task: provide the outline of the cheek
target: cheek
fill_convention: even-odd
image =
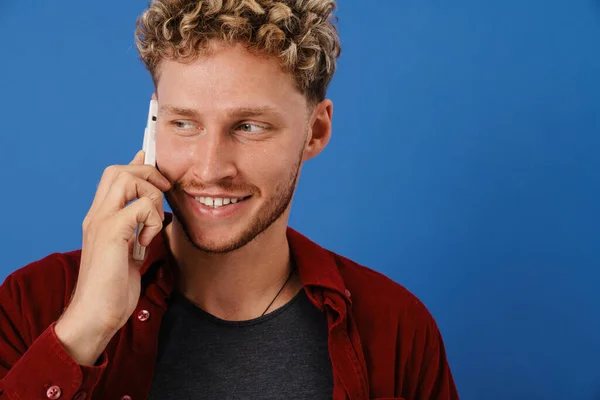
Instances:
[[[193,160],[193,155],[190,154],[189,147],[182,146],[168,136],[157,133],[156,146],[156,159],[157,165],[163,174],[172,182],[180,179],[189,168]]]
[[[255,181],[254,183],[268,187],[274,187],[288,181],[291,174],[295,173],[300,159],[300,155],[301,147],[293,143],[289,142],[278,146],[266,146],[262,151],[258,151],[248,158],[245,166],[240,166],[240,170],[245,171],[247,176],[251,174]]]

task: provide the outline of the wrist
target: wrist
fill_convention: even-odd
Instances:
[[[55,333],[59,341],[77,364],[84,366],[94,366],[99,358],[114,335],[116,331],[103,326],[95,321],[90,321],[78,315],[72,310],[67,310],[55,325]]]

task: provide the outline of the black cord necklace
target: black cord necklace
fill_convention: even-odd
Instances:
[[[286,286],[289,281],[293,275],[295,271],[295,267],[292,267],[292,268],[289,275],[285,282],[271,302],[267,307],[263,313],[262,312],[261,317],[264,316],[269,309],[278,297],[282,291]]]

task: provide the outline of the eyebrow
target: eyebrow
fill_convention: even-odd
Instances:
[[[187,108],[183,108],[167,105],[162,105],[159,107],[159,111],[164,113],[177,115],[189,117],[195,117],[199,115],[195,110]]]
[[[278,117],[282,117],[282,114],[278,110],[271,106],[265,105],[266,106],[248,107],[244,107],[227,110],[228,117],[235,119],[240,119],[260,116],[265,115],[272,115]],[[159,109],[161,112],[193,118],[199,117],[200,113],[193,109],[189,108],[184,108],[168,105],[161,105]]]

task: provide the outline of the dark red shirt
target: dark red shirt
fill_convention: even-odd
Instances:
[[[168,298],[174,288],[176,268],[162,234],[157,236],[147,250],[147,257],[142,268],[142,294],[134,314],[112,340],[94,367],[83,367],[74,362],[55,336],[54,325],[68,303],[76,283],[81,252],[55,253],[11,273],[0,288],[0,399],[109,399],[138,400],[145,399],[149,391],[156,357],[161,319],[166,310]],[[447,360],[444,345],[436,323],[424,305],[406,289],[381,274],[321,247],[288,227],[288,241],[303,287],[312,303],[327,315],[329,338],[329,352],[333,368],[334,386],[334,399],[366,400],[371,399],[459,399]]]

